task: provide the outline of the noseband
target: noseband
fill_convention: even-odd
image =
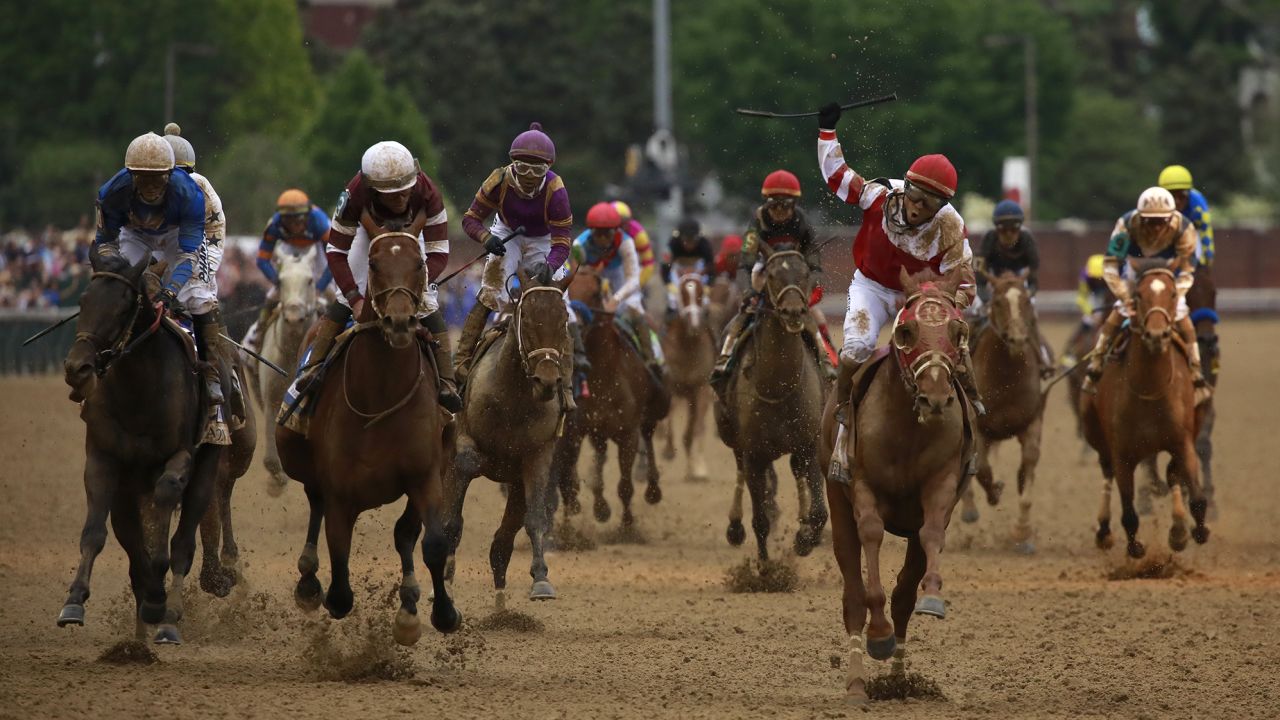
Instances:
[[[1142,332],[1144,336],[1148,335],[1147,325],[1151,316],[1157,314],[1163,315],[1168,323],[1172,326],[1175,321],[1174,315],[1167,308],[1160,306],[1148,307],[1143,313],[1142,318]],[[1157,267],[1145,271],[1139,279],[1139,286],[1149,275],[1164,275],[1168,277],[1171,283],[1176,283],[1176,277],[1174,273],[1171,269],[1163,267]]]
[[[770,304],[777,308],[780,302],[787,293],[794,292],[800,297],[802,304],[807,305],[807,295],[801,287],[794,283],[787,284],[775,292],[774,288],[767,275],[770,265],[780,258],[795,258],[803,263],[807,262],[801,252],[793,250],[783,250],[774,253],[768,257],[765,263],[766,281],[766,286],[769,292]]]
[[[375,293],[370,294],[370,304],[376,316],[381,320],[384,316],[383,308],[390,297],[398,293],[402,293],[408,296],[415,314],[420,311],[423,303],[420,291],[416,293],[406,285],[398,285],[383,289]],[[417,244],[417,236],[406,232],[398,231],[381,233],[370,241],[369,255],[372,256],[374,246],[380,240],[390,237],[397,237],[408,238],[413,246],[421,252]]]
[[[550,292],[555,293],[559,296],[562,292],[558,288],[547,286],[534,286],[523,290],[516,305],[514,316],[517,344],[517,349],[520,355],[523,370],[527,376],[532,376],[532,370],[540,361],[547,359],[559,365],[562,355],[561,349],[550,347],[536,348],[526,352],[522,329],[524,301],[529,294],[536,292]]]
[[[913,397],[919,398],[919,379],[925,372],[934,367],[941,368],[947,375],[949,379],[954,377],[955,365],[952,354],[942,349],[935,348],[916,353],[911,352],[913,348],[898,344],[895,332],[893,344],[902,373],[903,380]],[[954,315],[958,315],[956,309],[937,297],[927,296],[920,291],[909,296],[895,319],[894,328],[898,327],[903,321],[904,314],[909,313],[919,324],[934,327],[946,324]]]
[[[112,363],[131,352],[137,345],[156,331],[164,314],[161,303],[156,303],[156,319],[146,331],[137,337],[133,338],[133,330],[144,302],[144,293],[132,279],[118,273],[105,271],[96,271],[91,274],[90,280],[105,279],[121,282],[131,290],[134,296],[133,307],[123,333],[114,343],[108,343],[93,332],[82,330],[77,332],[73,343],[87,342],[95,353],[94,371],[98,377],[104,376]]]

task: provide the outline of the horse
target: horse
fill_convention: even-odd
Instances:
[[[715,333],[717,344],[720,342],[724,329],[736,313],[741,302],[741,294],[733,281],[725,275],[717,275],[708,289],[707,321]]]
[[[367,298],[352,329],[326,360],[333,371],[315,393],[308,435],[277,426],[276,439],[284,472],[303,483],[311,512],[305,542],[298,564],[300,575],[294,598],[303,609],[314,610],[321,605],[317,541],[323,523],[331,562],[331,585],[322,602],[332,618],[341,619],[353,609],[354,599],[349,578],[349,559],[353,528],[360,513],[408,497],[405,507],[394,527],[394,545],[401,561],[400,605],[393,624],[393,640],[402,645],[414,645],[422,635],[417,605],[421,596],[412,553],[423,528],[422,557],[431,577],[434,596],[430,624],[441,633],[455,632],[463,620],[445,587],[445,565],[449,547],[445,531],[446,480],[453,438],[448,415],[437,403],[438,379],[419,327],[426,276],[425,261],[415,232],[384,232],[373,237],[369,248]]]
[[[280,367],[289,367],[298,354],[308,330],[317,314],[319,301],[313,274],[318,250],[314,245],[300,255],[284,251],[282,245],[277,248],[272,261],[276,266],[279,278],[279,305],[277,311],[262,332],[262,355]],[[290,381],[263,364],[256,374],[254,386],[264,409],[279,408]],[[265,451],[262,463],[272,479],[267,488],[271,497],[279,497],[290,482],[282,468],[276,446],[274,427],[268,423],[265,434]]]
[[[152,300],[143,281],[149,257],[132,266],[124,260],[103,258],[91,251],[92,276],[81,299],[76,336],[64,362],[64,379],[86,425],[86,459],[84,477],[87,500],[86,517],[80,540],[80,562],[57,622],[58,626],[83,625],[94,562],[105,546],[108,516],[116,538],[128,556],[130,582],[136,604],[136,636],[143,640],[148,625],[160,625],[154,638],[157,643],[179,643],[183,584],[193,562],[196,529],[210,504],[220,464],[224,461],[225,447],[201,442],[208,410],[194,349]],[[178,526],[169,538],[171,519],[179,504]],[[165,591],[166,572],[171,573],[171,585]]]
[[[991,449],[999,442],[1016,437],[1021,447],[1021,461],[1018,472],[1019,518],[1013,536],[1016,548],[1025,553],[1034,552],[1030,515],[1032,504],[1031,497],[1040,451],[1044,403],[1040,385],[1041,371],[1040,337],[1026,275],[1006,271],[998,276],[983,273],[992,289],[991,299],[987,306],[989,325],[976,339],[972,353],[977,385],[982,391],[987,412],[977,418],[979,444],[977,479],[991,499],[998,500],[1000,485],[994,482],[990,458]],[[962,519],[968,522],[976,521],[978,514],[971,487],[964,492]]]
[[[242,574],[238,545],[235,540],[231,512],[231,499],[235,484],[250,468],[257,443],[257,430],[256,421],[251,404],[246,402],[244,424],[230,433],[231,444],[218,468],[215,481],[215,490],[200,526],[202,561],[199,583],[202,590],[218,597],[226,597],[241,578]],[[225,361],[230,372],[234,372],[242,388],[247,387],[245,371],[238,358],[228,356]]]
[[[604,496],[603,474],[609,440],[617,446],[620,478],[617,492],[622,504],[622,524],[629,527],[635,522],[630,503],[634,494],[632,475],[637,455],[643,455],[646,478],[645,501],[656,505],[662,497],[652,440],[657,424],[670,413],[671,393],[647,368],[642,358],[617,325],[615,309],[605,307],[607,294],[603,278],[594,268],[579,266],[568,288],[570,298],[588,306],[591,318],[583,332],[584,345],[591,363],[587,378],[588,395],[580,400],[577,414],[568,425],[557,449],[553,473],[570,509],[577,507],[577,487],[573,479],[583,438],[589,439],[596,453],[590,485],[594,497],[593,512],[597,522],[608,522],[612,512]],[[639,342],[648,342],[648,337],[641,337]],[[647,333],[647,327],[641,327],[640,332]]]
[[[568,313],[563,294],[567,281],[542,286],[522,271],[517,273],[522,291],[515,297],[505,331],[486,345],[484,341],[473,358],[464,394],[464,406],[458,421],[458,449],[452,477],[450,522],[448,527],[450,576],[455,568],[454,558],[462,536],[464,500],[471,481],[481,474],[508,487],[504,513],[493,539],[489,554],[497,604],[505,603],[507,573],[516,533],[523,523],[532,548],[530,600],[548,600],[557,597],[545,559],[545,544],[552,517],[549,504],[550,472],[553,449],[565,415],[560,388],[562,363],[572,362],[572,346],[567,327]]]
[[[686,480],[705,481],[708,477],[705,455],[705,415],[713,395],[708,380],[717,355],[716,330],[711,324],[708,304],[704,302],[705,287],[702,274],[692,267],[678,266],[672,268],[672,274],[677,277],[678,304],[677,313],[668,320],[663,342],[672,396],[685,401],[687,408],[687,418],[682,440],[686,458]],[[675,459],[674,420],[666,422],[666,440],[664,455],[667,459]]]
[[[1195,525],[1190,534],[1201,545],[1209,539],[1209,529],[1204,525],[1207,502],[1200,481],[1200,462],[1195,446],[1203,416],[1196,408],[1187,350],[1178,346],[1174,326],[1177,301],[1174,272],[1165,260],[1153,259],[1132,263],[1137,278],[1134,284],[1135,309],[1122,359],[1106,363],[1095,394],[1083,394],[1080,409],[1087,443],[1098,452],[1104,483],[1095,541],[1101,550],[1111,547],[1110,510],[1111,480],[1118,486],[1122,510],[1121,522],[1128,536],[1128,556],[1138,558],[1145,556],[1145,547],[1136,538],[1139,522],[1134,506],[1134,472],[1137,464],[1163,450],[1172,456],[1165,473],[1172,495],[1172,522],[1168,538],[1171,549],[1179,552],[1188,544],[1183,486],[1187,489]]]
[[[742,521],[742,489],[745,483],[752,502],[752,522],[760,561],[768,560],[767,541],[771,523],[769,509],[771,494],[766,474],[773,461],[788,454],[798,485],[803,482],[806,489],[799,499],[802,508],[807,498],[808,511],[793,541],[796,554],[806,556],[819,544],[828,516],[822,493],[823,474],[816,458],[825,386],[814,352],[803,337],[812,282],[804,256],[795,250],[774,250],[762,244],[760,250],[764,257],[764,300],[757,312],[756,321],[744,343],[723,394],[714,405],[717,430],[723,442],[733,451],[737,469],[737,484],[726,537],[732,545],[740,545],[746,537]]]
[[[854,379],[849,408],[856,408],[844,445],[851,479],[850,485],[828,479],[826,486],[830,506],[834,552],[843,578],[843,619],[850,643],[846,692],[854,702],[866,701],[863,632],[866,624],[865,652],[880,661],[895,657],[894,671],[904,669],[906,631],[912,613],[945,617],[939,559],[950,517],[967,480],[964,469],[973,445],[967,402],[954,377],[954,369],[968,330],[953,301],[959,278],[949,276],[937,281],[908,276],[904,268],[900,276],[908,298],[893,327],[891,348],[880,350]],[[886,595],[880,579],[880,549],[886,531],[907,539],[905,562],[893,591],[890,623],[885,614]],[[823,418],[823,460],[830,458],[836,434],[834,397],[826,405]],[[861,563],[865,554],[868,576],[864,585]],[[923,582],[924,597],[916,605],[918,586]]]

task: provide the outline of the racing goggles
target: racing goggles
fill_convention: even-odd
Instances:
[[[1021,220],[1013,219],[1006,220],[1000,220],[995,223],[997,229],[1007,231],[1016,231],[1020,229],[1023,224]]]
[[[546,175],[550,167],[550,163],[534,163],[517,160],[511,163],[512,170],[517,175],[524,177],[542,178]]]
[[[928,191],[916,185],[909,180],[905,180],[903,188],[905,197],[912,202],[916,204],[922,204],[927,210],[935,212],[939,210],[949,202],[948,199],[934,193]]]
[[[770,207],[775,207],[785,209],[793,209],[796,205],[796,198],[792,197],[769,197],[766,201],[766,205]]]

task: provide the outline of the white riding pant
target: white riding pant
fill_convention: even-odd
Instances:
[[[349,265],[361,296],[367,297],[368,263],[370,240],[368,233],[363,226],[359,226],[347,256]],[[423,304],[419,317],[425,317],[439,310],[438,289],[435,283],[427,282],[423,294]],[[424,258],[427,252],[424,237],[420,231],[417,239]],[[339,293],[335,299],[344,306],[350,308],[350,304],[346,297]]]
[[[550,234],[533,237],[521,236],[506,243],[504,256],[489,256],[485,263],[479,301],[491,310],[505,312],[510,301],[506,282],[519,271],[531,272],[536,263],[545,263],[551,246]],[[499,217],[494,216],[489,232],[498,237],[509,237],[513,231],[504,224]],[[553,281],[563,280],[569,273],[569,262],[567,261],[553,273]],[[567,293],[562,293],[570,324],[578,322],[572,309]]]
[[[193,256],[192,274],[189,280],[177,293],[178,298],[192,315],[202,315],[216,309],[218,292],[216,275],[221,263],[224,246],[222,241],[211,243],[207,238],[197,249]],[[167,264],[166,276],[162,279],[167,282],[172,271],[183,260],[183,253],[178,243],[179,229],[175,227],[162,234],[150,235],[126,227],[121,229],[119,236],[119,245],[122,257],[134,265],[148,255]]]
[[[860,270],[855,272],[848,291],[847,309],[843,327],[843,339],[840,354],[857,362],[866,361],[873,354],[881,328],[895,316],[898,304],[904,297],[902,292],[892,290],[867,277]]]

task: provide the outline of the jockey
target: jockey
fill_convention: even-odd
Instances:
[[[1040,261],[1036,242],[1032,234],[1023,227],[1024,213],[1019,204],[1007,198],[997,204],[993,213],[993,228],[983,235],[979,253],[973,260],[977,268],[995,277],[1003,272],[1026,273],[1025,280],[1033,301],[1038,288],[1038,272]],[[986,312],[984,308],[991,298],[991,288],[984,273],[977,273],[976,300],[967,310],[968,316],[976,318],[985,318]],[[1047,378],[1054,374],[1054,364],[1047,343],[1040,337],[1040,372]],[[975,327],[975,337],[979,328]]]
[[[184,169],[175,172],[175,152],[170,142],[152,132],[133,139],[126,152],[125,167],[99,188],[96,205],[97,225],[94,247],[100,258],[121,257],[133,265],[149,255],[165,261],[168,267],[163,286],[156,297],[173,315],[185,311],[191,314],[198,355],[211,404],[216,405],[224,402],[218,371],[211,362],[220,347],[221,320],[217,312],[215,279],[209,269],[208,246],[214,241],[206,235],[206,222],[212,218],[206,207],[206,197],[195,176]],[[220,252],[222,239],[218,234],[216,243]],[[194,151],[189,161],[194,164]]]
[[[740,260],[743,242],[741,236],[735,235],[727,235],[722,239],[720,247],[715,257],[715,273],[717,277],[723,276],[732,281],[735,280]]]
[[[680,303],[674,283],[679,279],[672,276],[672,269],[678,265],[693,266],[702,277],[704,284],[708,284],[715,265],[715,255],[710,243],[702,234],[699,223],[693,219],[685,219],[679,224],[678,228],[672,235],[665,261],[662,266],[662,275],[668,291],[668,315],[674,315]]]
[[[957,172],[949,160],[941,154],[925,155],[913,162],[903,179],[865,179],[847,165],[835,129],[841,114],[838,104],[830,103],[820,110],[817,150],[820,168],[828,187],[843,201],[863,208],[863,221],[853,245],[855,272],[849,290],[837,384],[837,416],[845,426],[853,419],[846,411],[854,372],[873,355],[881,327],[893,319],[897,304],[904,300],[899,271],[916,273],[929,269],[941,275],[959,273],[960,281],[954,302],[962,310],[972,302],[975,294],[971,252],[960,213],[949,203],[957,188]],[[967,343],[962,342],[955,377],[980,413],[984,412],[974,383]]]
[[[634,241],[621,227],[622,221],[614,206],[608,203],[598,203],[588,210],[587,221],[588,228],[575,239],[572,250],[574,261],[580,265],[586,265],[597,271],[614,291],[604,300],[607,312],[622,307],[624,317],[637,341],[638,349],[645,363],[657,377],[662,377],[661,353],[656,336],[649,327],[641,303],[640,265]]]
[[[509,150],[510,163],[492,171],[479,188],[462,221],[464,232],[491,254],[485,265],[481,290],[463,325],[459,342],[457,368],[465,373],[490,311],[504,310],[509,300],[505,281],[522,269],[543,283],[567,276],[566,261],[570,255],[572,216],[568,194],[563,179],[550,169],[556,158],[555,145],[535,121],[514,139]],[[565,406],[570,410],[577,408],[572,397],[572,375],[574,371],[584,372],[589,366],[574,313],[570,310],[568,327],[573,346],[573,363],[562,363],[562,393]]]
[[[1138,199],[1137,208],[1128,212],[1116,221],[1104,262],[1104,279],[1117,300],[1111,312],[1101,327],[1082,387],[1085,392],[1096,392],[1096,382],[1100,378],[1111,342],[1123,322],[1133,315],[1133,300],[1128,282],[1124,276],[1129,269],[1129,261],[1138,258],[1164,258],[1170,260],[1174,271],[1177,302],[1174,326],[1186,346],[1195,389],[1196,404],[1204,403],[1212,393],[1202,373],[1200,353],[1184,296],[1194,282],[1193,271],[1198,243],[1197,233],[1191,221],[1177,211],[1174,198],[1168,190],[1157,186],[1145,190]]]
[[[1081,272],[1077,290],[1076,304],[1081,313],[1081,321],[1066,344],[1066,350],[1058,363],[1065,369],[1073,368],[1079,360],[1070,352],[1081,337],[1092,332],[1104,318],[1112,299],[1108,297],[1109,291],[1104,276],[1105,255],[1095,254],[1090,256]]]
[[[259,351],[268,318],[279,302],[279,278],[273,260],[277,246],[293,257],[301,256],[312,247],[318,247],[316,258],[317,292],[324,292],[333,278],[327,264],[324,251],[329,239],[330,225],[328,215],[319,207],[311,203],[307,195],[299,189],[286,189],[277,199],[277,209],[264,230],[259,246],[256,265],[272,285],[259,315],[249,331],[244,344]]]
[[[1203,194],[1193,187],[1191,172],[1183,166],[1175,165],[1166,168],[1159,174],[1158,185],[1170,191],[1180,212],[1193,223],[1199,235],[1198,260],[1194,275],[1196,284],[1201,285],[1190,296],[1188,303],[1192,322],[1196,325],[1200,344],[1208,356],[1209,368],[1207,379],[1211,384],[1216,384],[1218,365],[1219,346],[1215,327],[1219,320],[1216,310],[1216,290],[1212,276],[1212,267],[1215,256],[1214,234],[1209,206]]]
[[[437,400],[443,408],[455,413],[461,411],[461,401],[456,392],[448,329],[439,310],[437,286],[431,281],[441,274],[448,262],[447,215],[440,192],[407,148],[396,141],[381,141],[369,147],[362,156],[360,171],[355,174],[339,197],[332,219],[326,255],[332,276],[340,292],[320,322],[310,354],[312,369],[298,381],[299,388],[304,390],[332,347],[335,339],[353,317],[358,321],[365,302],[370,244],[373,238],[385,232],[407,230],[416,233],[425,259],[427,285],[423,295],[420,321],[436,341],[432,348],[441,383]]]
[[[612,203],[622,219],[621,229],[634,240],[640,263],[640,283],[642,288],[648,283],[654,273],[655,263],[654,249],[646,229],[633,216],[629,205],[621,201],[616,201]]]
[[[711,376],[712,387],[718,387],[728,378],[730,362],[736,353],[738,340],[754,315],[756,305],[760,302],[758,285],[762,287],[764,260],[759,250],[762,242],[777,250],[787,249],[796,250],[803,254],[813,274],[821,273],[821,261],[812,228],[798,202],[801,195],[800,183],[794,174],[785,170],[776,170],[766,177],[762,186],[763,204],[757,208],[742,242],[736,280],[743,293],[742,308],[726,327],[724,341]],[[825,334],[825,321],[816,305],[822,296],[822,287],[816,283],[810,300],[811,312],[805,328],[816,350],[820,368],[829,381],[832,370],[825,353],[821,334]]]

